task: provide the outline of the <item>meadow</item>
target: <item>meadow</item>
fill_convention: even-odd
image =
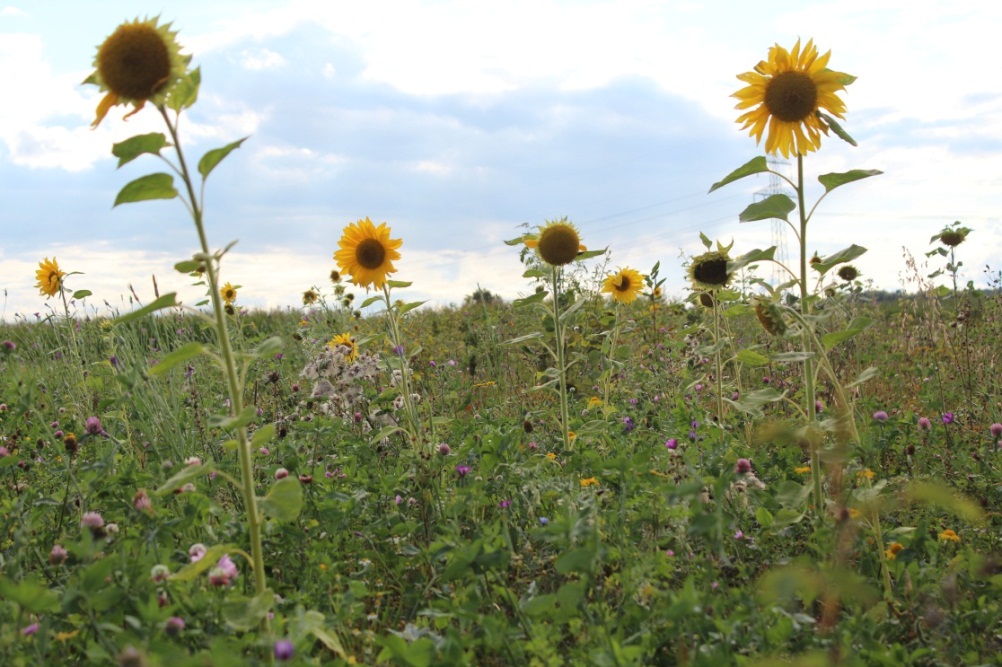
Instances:
[[[799,262],[781,266],[789,280],[776,285],[759,277],[777,249],[740,249],[701,236],[706,252],[687,259],[686,299],[669,300],[659,264],[645,271],[614,263],[614,249],[589,249],[571,220],[549,220],[508,243],[524,264],[525,297],[509,303],[480,288],[459,305],[437,309],[406,301],[410,283],[391,277],[407,243],[365,217],[344,227],[323,285],[305,286],[301,303],[276,312],[247,311],[240,306],[241,287],[224,281],[227,247],[215,251],[206,233],[203,199],[207,178],[245,139],[208,151],[189,169],[177,121],[197,100],[201,77],[158,18],[122,24],[100,48],[90,82],[106,93],[94,124],[119,105],[162,115],[168,132],[134,136],[111,147],[121,166],[141,157],[169,168],[124,184],[114,205],[178,198],[194,225],[200,249],[173,267],[206,290],[204,302],[182,305],[169,293],[125,312],[97,313],[79,277],[46,256],[36,271],[40,298],[56,299],[48,317],[0,324],[0,664],[7,665],[636,665],[997,665],[1002,651],[1000,472],[1002,437],[998,339],[1002,329],[1002,275],[988,268],[988,290],[960,279],[964,244],[975,230],[951,223],[930,238],[931,277],[906,256],[907,293],[874,293],[852,262],[867,250],[852,243],[827,257],[811,256],[807,232],[816,207],[805,199],[804,158],[835,138],[854,141],[836,121],[846,111],[837,95],[854,77],[830,70],[813,44],[773,48],[737,94],[745,128],[771,152],[797,159],[796,179],[776,174],[760,156],[724,176],[711,190],[766,171],[786,180],[793,194],[772,195],[739,213],[745,223],[779,218],[795,233]],[[880,172],[853,170],[816,177],[825,194]]]

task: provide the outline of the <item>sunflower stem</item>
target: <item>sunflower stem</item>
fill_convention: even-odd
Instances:
[[[719,298],[713,298],[713,322],[714,350],[716,381],[717,417],[717,423],[720,429],[721,437],[721,444],[723,444],[724,438],[724,413],[723,390],[723,364],[721,356],[720,341],[720,323]]]
[[[408,375],[409,367],[397,317],[392,306],[390,288],[384,283],[383,288],[383,298],[386,306],[391,339],[395,353],[399,350],[401,377],[401,387],[403,400],[411,430],[409,434],[414,449],[420,453],[422,449],[420,436],[421,428],[420,420],[412,400]]]
[[[556,342],[556,358],[558,377],[558,383],[560,403],[560,418],[561,432],[565,451],[571,451],[572,445],[569,434],[569,417],[566,380],[566,367],[563,331],[560,314],[560,266],[552,265],[553,299],[553,308],[554,330]]]

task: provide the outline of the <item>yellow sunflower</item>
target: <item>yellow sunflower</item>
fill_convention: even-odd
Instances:
[[[345,355],[346,360],[350,362],[356,360],[358,353],[358,349],[356,341],[347,333],[343,333],[334,336],[327,344],[328,347],[335,350],[339,347],[349,348]]]
[[[219,290],[225,304],[228,306],[232,305],[235,301],[237,297],[237,287],[228,282]]]
[[[402,244],[402,239],[390,239],[391,230],[384,221],[377,227],[367,217],[344,228],[342,237],[339,241],[339,249],[334,254],[334,258],[341,270],[350,275],[353,283],[360,286],[382,289],[385,284],[387,275],[396,271],[392,262],[400,259],[400,253],[396,251]]]
[[[170,23],[158,25],[158,17],[122,23],[100,46],[94,63],[96,70],[83,83],[98,85],[100,90],[108,92],[98,105],[92,127],[96,127],[113,106],[131,104],[135,107],[125,118],[139,112],[148,100],[156,105],[163,105],[173,85],[186,75],[191,56],[182,56],[176,38],[177,32],[170,31]]]
[[[558,220],[547,221],[545,225],[540,226],[539,234],[524,241],[527,247],[534,248],[542,259],[552,266],[559,266],[568,264],[575,259],[580,252],[586,251],[586,247],[581,244],[579,234],[575,226],[564,217]]]
[[[46,258],[39,263],[39,267],[36,273],[37,286],[41,294],[50,298],[58,293],[63,283],[62,278],[67,274],[60,270],[55,257],[50,260]]]
[[[728,263],[730,259],[728,253],[721,251],[708,251],[693,258],[688,269],[690,279],[696,288],[703,290],[715,290],[727,286],[731,279],[731,274],[728,270]],[[712,299],[709,305],[712,306]]]
[[[602,293],[609,293],[614,301],[626,304],[632,303],[639,294],[643,287],[643,277],[636,270],[629,268],[623,268],[607,276],[603,282]]]
[[[748,129],[758,144],[767,127],[765,152],[773,155],[780,153],[787,159],[792,155],[802,155],[820,149],[820,134],[828,132],[828,123],[819,115],[822,110],[841,119],[846,111],[844,103],[836,94],[855,80],[853,76],[826,68],[832,52],[819,56],[812,39],[801,49],[799,38],[791,52],[777,44],[769,49],[768,60],[759,62],[753,71],[740,74],[736,77],[748,85],[732,95],[741,101],[735,107],[740,110],[750,109],[737,118],[743,130]]]

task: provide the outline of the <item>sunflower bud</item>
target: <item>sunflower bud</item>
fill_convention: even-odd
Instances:
[[[757,318],[765,331],[771,335],[776,336],[783,335],[787,330],[787,326],[782,314],[780,307],[773,301],[765,299],[756,299],[754,307]]]

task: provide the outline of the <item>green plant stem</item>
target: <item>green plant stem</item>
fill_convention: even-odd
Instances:
[[[824,509],[821,476],[820,445],[816,436],[816,394],[813,359],[809,357],[805,361],[805,397],[807,422],[807,435],[811,458],[811,469],[815,510],[818,516],[823,515]],[[796,188],[800,227],[799,241],[800,249],[800,308],[804,321],[804,347],[807,352],[810,344],[808,336],[812,333],[808,317],[810,311],[808,283],[807,234],[808,217],[806,212],[803,171],[803,155],[797,155],[797,179]]]
[[[617,301],[615,313],[615,320],[612,333],[608,358],[609,360],[609,368],[604,382],[603,393],[603,405],[608,405],[609,397],[615,365],[616,348],[618,344],[620,329],[620,305]]]
[[[552,266],[553,296],[553,313],[556,354],[560,408],[560,425],[565,451],[571,451],[572,446],[569,434],[569,417],[566,382],[566,366],[562,324],[560,314],[560,267]]]
[[[723,390],[723,365],[720,347],[720,318],[718,298],[713,298],[713,305],[714,350],[716,381],[717,415],[717,423],[720,428],[721,436],[721,443],[723,443],[724,437],[724,413]]]
[[[189,197],[191,214],[199,237],[212,306],[217,337],[230,400],[230,416],[240,415],[244,408],[242,390],[237,373],[234,353],[229,338],[221,295],[218,286],[218,276],[204,229],[202,205],[195,193],[190,174],[184,158],[176,128],[170,121],[165,109],[161,106],[159,110],[165,121],[170,132],[178,158],[181,175]],[[261,533],[261,516],[258,510],[251,450],[246,427],[237,427],[238,456],[241,473],[241,488],[245,503],[256,594],[263,594],[267,589]],[[265,618],[264,622],[266,629],[270,626]]]
[[[386,306],[389,323],[391,341],[395,349],[401,350],[400,359],[401,369],[401,388],[404,404],[411,430],[410,436],[414,450],[421,451],[420,428],[420,421],[415,407],[412,400],[408,375],[409,366],[397,318],[392,308],[390,288],[383,284],[383,298]]]

